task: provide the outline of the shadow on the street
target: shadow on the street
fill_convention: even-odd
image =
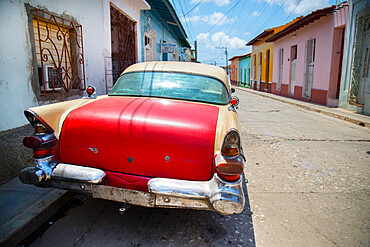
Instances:
[[[120,215],[118,210],[122,205],[121,203],[90,198],[80,206],[73,208],[67,212],[48,229],[37,239],[33,241],[33,245],[38,246],[47,246],[52,239],[56,246],[97,246],[98,243],[108,246],[217,246],[255,246],[254,229],[247,190],[245,185],[244,190],[246,198],[246,204],[245,209],[241,214],[235,215],[223,216],[213,212],[205,211],[152,208],[133,206],[126,211],[123,215]]]

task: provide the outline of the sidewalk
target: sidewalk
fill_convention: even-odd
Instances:
[[[71,199],[73,194],[62,190],[51,188],[39,188],[35,186],[21,183],[17,176],[0,187],[0,246],[15,246],[37,229],[61,208],[67,201]]]
[[[241,90],[250,93],[258,95],[276,100],[283,102],[303,108],[312,111],[324,114],[328,116],[347,121],[352,123],[370,128],[370,116],[363,115],[358,113],[341,108],[332,108],[327,106],[319,105],[314,103],[302,101],[295,99],[269,93],[265,92],[258,91],[246,88],[240,87],[235,87],[237,90]]]

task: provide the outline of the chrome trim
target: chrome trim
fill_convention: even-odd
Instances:
[[[241,213],[244,209],[245,199],[242,184],[243,183],[242,176],[235,182],[229,182],[222,180],[216,173],[210,181],[192,181],[163,178],[154,178],[148,181],[148,192],[139,191],[107,186],[99,184],[106,175],[101,169],[93,168],[61,163],[57,164],[53,156],[42,159],[35,159],[38,166],[25,168],[19,176],[22,182],[34,184],[42,186],[49,186],[89,194],[96,198],[104,199],[148,207],[183,208],[214,211],[224,215]],[[22,177],[27,178],[22,181]]]
[[[213,178],[209,181],[202,182],[181,180],[162,178],[155,178],[148,181],[148,188],[150,193],[156,194],[156,206],[163,207],[179,207],[199,209],[207,209],[215,211],[221,214],[234,214],[241,213],[244,207],[245,199],[242,186],[242,178],[241,176],[237,182],[227,182],[223,180],[216,174],[214,174]]]
[[[27,184],[32,184],[39,185],[46,181],[46,180],[50,179],[52,171],[57,165],[58,164],[53,155],[48,157],[40,158],[33,158],[32,161],[32,167],[27,167],[22,170],[19,175],[20,180],[24,183]]]
[[[96,184],[100,183],[106,174],[102,170],[94,168],[61,163],[58,164],[53,155],[43,158],[32,158],[32,167],[27,167],[23,169],[20,173],[19,177],[22,182],[28,184],[42,185],[47,182],[52,181],[73,181],[78,183],[87,184]],[[52,185],[52,186],[64,189],[64,186],[61,187]],[[47,183],[46,185],[51,183]]]
[[[51,176],[52,179],[57,180],[78,181],[79,183],[83,183],[96,184],[100,183],[105,176],[106,174],[101,170],[96,168],[86,167],[68,164],[63,163],[59,163],[55,168],[52,173]]]

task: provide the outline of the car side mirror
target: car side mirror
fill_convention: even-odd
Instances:
[[[235,93],[235,88],[231,88],[231,93]]]

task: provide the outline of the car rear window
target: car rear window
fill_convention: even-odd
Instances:
[[[220,81],[214,78],[191,74],[167,72],[159,72],[147,71],[145,72],[132,72],[123,74],[117,81],[115,85],[109,94],[111,96],[147,96],[179,99],[219,104],[228,104],[228,93],[224,84]]]

